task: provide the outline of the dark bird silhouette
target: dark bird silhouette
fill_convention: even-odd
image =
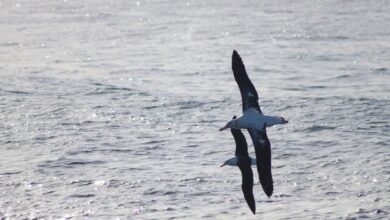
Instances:
[[[221,167],[225,165],[238,166],[241,172],[242,178],[242,186],[241,184],[243,194],[246,201],[249,207],[254,215],[256,212],[256,208],[255,201],[253,193],[253,173],[251,167],[252,164],[256,163],[256,160],[252,159],[248,154],[248,148],[246,140],[244,134],[238,129],[231,129],[231,132],[234,138],[236,144],[235,157],[232,158],[226,161]]]
[[[258,94],[247,74],[242,60],[238,53],[234,49],[232,57],[232,68],[234,75],[234,77],[239,87],[242,99],[242,107],[244,115],[249,115],[244,122],[250,125],[237,128],[246,128],[250,135],[254,145],[256,156],[257,166],[260,182],[265,193],[269,197],[273,194],[273,182],[271,168],[271,148],[269,140],[267,136],[266,127],[273,126],[268,123],[277,124],[283,124],[289,122],[282,117],[278,117],[264,116],[260,108],[258,101]],[[259,123],[262,123],[261,128]]]

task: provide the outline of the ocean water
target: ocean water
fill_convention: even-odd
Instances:
[[[146,1],[60,0],[41,1],[35,0],[14,1],[0,0],[0,219],[365,219],[390,219],[390,2],[385,0],[348,0],[204,1],[150,0]],[[272,115],[281,115],[289,120],[289,124],[272,127],[267,131],[272,147],[274,194],[269,200],[263,193],[256,173],[254,190],[257,209],[256,217],[251,213],[242,195],[240,171],[234,167],[218,167],[227,159],[233,156],[235,144],[230,132],[217,132],[232,116],[241,114],[240,94],[231,71],[231,55],[235,48],[243,58],[249,75],[258,91],[263,112]],[[254,150],[249,136],[245,131],[251,155]]]

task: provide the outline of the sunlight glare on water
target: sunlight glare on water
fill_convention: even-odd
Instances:
[[[363,1],[332,0],[322,1],[235,1],[126,1],[122,0],[104,1],[0,1],[0,152],[0,219],[61,219],[65,218],[122,219],[388,219],[390,210],[389,198],[390,86],[390,31],[389,2],[373,0]],[[256,217],[251,213],[242,195],[240,171],[235,167],[219,167],[227,159],[233,157],[235,144],[230,132],[217,132],[232,116],[241,114],[241,98],[231,70],[231,55],[235,48],[243,58],[248,73],[258,91],[262,110],[266,114],[284,116],[290,123],[267,129],[272,146],[274,193],[270,199],[263,193],[256,173],[254,189],[257,211]],[[245,132],[251,155],[253,150],[249,135]]]

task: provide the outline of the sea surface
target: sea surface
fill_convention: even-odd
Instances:
[[[218,0],[213,1],[145,0],[134,1],[122,0],[26,0],[22,1],[0,0],[0,219],[316,219],[390,219],[390,0],[306,0],[240,1]],[[229,131],[217,132],[232,116],[241,114],[241,98],[231,70],[231,55],[235,48],[243,58],[248,73],[258,91],[263,114],[284,116],[290,123],[269,128],[268,133],[272,146],[274,193],[270,199],[262,191],[256,170],[254,191],[257,209],[256,217],[251,213],[241,193],[241,175],[237,167],[219,167],[223,162],[234,155],[235,143]],[[246,133],[250,154],[254,155],[250,136]]]

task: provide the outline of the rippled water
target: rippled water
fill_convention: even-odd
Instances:
[[[390,65],[390,2],[385,0],[357,1],[342,0],[306,1],[136,1],[8,1],[0,0],[0,153],[0,218],[21,219],[47,218],[136,219],[352,219],[360,218],[388,219],[390,211],[390,136]],[[238,50],[258,91],[263,113],[286,116],[290,124],[269,128],[273,154],[274,195],[269,199],[264,195],[257,179],[254,188],[258,215],[252,215],[242,196],[240,171],[235,167],[219,168],[220,164],[234,154],[234,141],[229,132],[218,133],[218,128],[234,115],[241,112],[240,94],[230,69],[232,49]]]

